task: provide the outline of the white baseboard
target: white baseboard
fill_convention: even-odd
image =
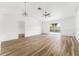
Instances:
[[[18,38],[18,34],[8,34],[10,35],[5,35],[1,41],[1,42],[10,40],[14,40]]]
[[[75,36],[75,37],[79,43],[79,36]]]

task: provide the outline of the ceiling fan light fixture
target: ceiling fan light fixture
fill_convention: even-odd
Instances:
[[[45,18],[51,16],[49,15],[51,14],[46,11],[42,14]],[[38,10],[42,10],[42,8],[38,7]]]

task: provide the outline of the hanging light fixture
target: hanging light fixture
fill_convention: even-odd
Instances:
[[[42,15],[46,18],[46,17],[50,17],[50,12],[49,14],[46,10]],[[38,10],[42,10],[43,9],[39,7]]]
[[[50,13],[49,13],[45,11],[43,15],[45,18],[48,17],[50,17]]]
[[[24,2],[24,7],[25,5],[24,10],[23,16],[27,16],[26,9],[26,2]]]

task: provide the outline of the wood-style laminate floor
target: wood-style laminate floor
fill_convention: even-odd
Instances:
[[[79,56],[79,44],[77,40],[73,37],[62,36],[58,35],[54,35],[50,34],[52,35],[39,35],[31,37],[28,37],[24,39],[24,38],[19,39],[15,40],[8,41],[4,42],[2,42],[1,47],[2,45],[1,50],[1,55],[10,56],[72,56],[76,55],[74,56]]]

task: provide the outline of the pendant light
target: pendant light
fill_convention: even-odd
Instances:
[[[26,2],[24,2],[24,7],[25,5],[24,10],[23,16],[27,16],[26,9]]]

